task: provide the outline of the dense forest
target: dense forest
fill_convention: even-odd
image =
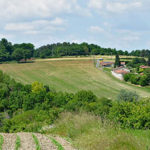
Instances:
[[[83,43],[79,44],[75,43],[71,43],[63,42],[65,43],[60,43],[43,46],[37,49],[36,50],[34,54],[35,57],[45,58],[49,57],[53,57],[70,56],[88,55],[114,55],[119,54],[117,55],[135,56],[148,57],[146,56],[150,55],[150,50],[136,50],[131,52],[120,50],[118,50],[110,48],[103,48],[97,45],[93,44]]]
[[[39,58],[49,58],[53,57],[72,56],[78,56],[97,55],[114,55],[118,53],[118,55],[126,55],[146,57],[150,55],[150,50],[134,50],[130,52],[121,50],[118,50],[110,48],[103,48],[97,45],[93,44],[83,43],[79,44],[75,43],[69,43],[65,42],[63,43],[51,44],[35,49],[35,46],[31,43],[25,43],[17,44],[13,44],[6,39],[1,39],[0,44],[0,62],[10,61],[14,60],[20,62],[18,61],[22,60],[25,62],[27,61],[25,60],[32,58],[32,57]]]

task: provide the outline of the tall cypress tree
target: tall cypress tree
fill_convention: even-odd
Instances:
[[[148,55],[148,58],[147,65],[150,66],[150,55]]]
[[[115,68],[120,66],[120,59],[118,53],[116,55],[115,62],[114,68],[115,66]]]

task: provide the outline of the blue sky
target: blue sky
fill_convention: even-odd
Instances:
[[[103,47],[108,47],[131,51],[131,50],[136,49],[150,49],[150,0],[0,0],[0,38],[4,37],[13,43],[31,42],[37,47],[38,47],[44,44],[47,44],[66,41],[69,42],[76,42],[78,43],[85,42],[97,44]]]

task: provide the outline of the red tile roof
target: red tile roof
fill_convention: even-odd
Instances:
[[[125,74],[130,73],[124,70],[115,70],[114,72],[118,74]]]
[[[126,63],[125,62],[121,62],[121,65],[125,65]]]
[[[100,62],[100,64],[104,66],[109,65],[113,65],[115,63],[113,62]]]
[[[139,67],[143,69],[150,68],[150,66],[146,66],[143,65]]]

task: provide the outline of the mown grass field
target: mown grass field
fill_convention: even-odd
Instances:
[[[25,84],[35,82],[33,81],[38,81],[44,84],[48,85],[52,88],[56,89],[57,91],[76,92],[80,90],[90,90],[94,92],[98,97],[102,97],[115,98],[120,90],[122,89],[126,89],[135,91],[144,97],[149,96],[150,96],[150,88],[144,88],[135,86],[124,82],[117,79],[113,77],[108,73],[104,71],[96,69],[93,62],[93,57],[84,57],[82,58],[67,58],[49,59],[37,60],[33,63],[22,63],[18,64],[16,63],[4,64],[0,64],[0,70],[2,70],[13,78]],[[111,56],[103,59],[107,60],[111,59],[113,59]]]

